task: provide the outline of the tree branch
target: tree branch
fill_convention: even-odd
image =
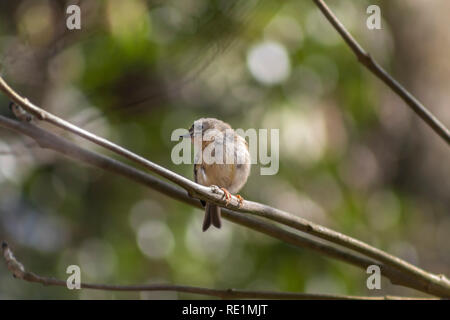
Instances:
[[[397,269],[406,275],[416,278],[422,285],[428,288],[426,292],[445,297],[450,297],[450,281],[443,275],[436,275],[425,271],[401,259],[356,239],[327,228],[281,210],[256,202],[246,200],[242,203],[233,195],[231,202],[226,202],[223,191],[209,188],[194,182],[146,159],[122,147],[72,124],[34,105],[27,99],[22,97],[17,93],[0,77],[0,89],[17,104],[40,119],[46,121],[67,131],[71,132],[130,160],[171,181],[186,190],[191,196],[240,212],[257,215],[318,237],[358,252]],[[22,130],[32,128],[32,126],[24,126]],[[44,135],[49,135],[48,131]],[[33,138],[33,135],[28,135]]]
[[[437,298],[418,298],[391,296],[351,296],[345,295],[315,294],[269,291],[230,289],[214,289],[182,285],[162,284],[134,285],[113,285],[99,284],[81,283],[79,288],[88,289],[114,291],[169,291],[196,294],[216,297],[224,299],[255,299],[314,300],[420,300],[426,299],[429,300],[434,300]],[[56,286],[67,287],[66,281],[54,278],[44,277],[27,271],[21,262],[16,259],[6,242],[2,242],[2,253],[8,268],[15,278],[18,278],[28,282],[39,283],[48,286]]]
[[[13,120],[0,116],[0,126],[7,128],[26,135],[34,139],[40,147],[51,149],[61,153],[71,158],[125,177],[187,204],[200,208],[202,207],[199,201],[189,196],[184,190],[167,183],[123,163],[108,157],[82,148],[67,140],[34,125]],[[327,242],[294,233],[259,219],[226,209],[222,209],[223,218],[270,236],[300,248],[307,248],[332,258],[339,260],[366,270],[369,265],[379,265],[383,276],[387,277],[392,283],[415,289],[426,293],[435,294],[427,285],[417,279],[379,261],[362,256],[340,248]]]
[[[362,64],[394,91],[411,109],[441,137],[450,145],[450,130],[436,118],[423,104],[408,91],[396,80],[385,71],[360,45],[346,29],[343,25],[329,8],[323,0],[313,0],[317,6],[327,19],[334,27],[357,57],[358,61]]]

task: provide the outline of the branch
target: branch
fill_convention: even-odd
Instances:
[[[114,291],[170,291],[212,296],[224,299],[282,299],[286,300],[290,299],[303,300],[420,300],[426,299],[429,300],[434,300],[437,298],[418,298],[391,296],[354,296],[342,295],[320,294],[296,293],[287,292],[265,291],[230,289],[214,289],[181,285],[163,284],[135,285],[111,285],[99,284],[81,283],[80,287],[84,289],[88,289]],[[28,282],[39,283],[45,285],[67,287],[67,282],[63,280],[41,276],[26,270],[22,263],[17,260],[12,252],[6,242],[2,242],[2,253],[8,268],[15,278],[18,278]]]
[[[30,149],[37,147],[34,141],[31,143],[17,143],[13,145],[8,146],[8,149],[6,149],[0,150],[0,157],[5,156],[13,156],[17,157],[29,155],[30,153]]]
[[[27,99],[22,97],[17,93],[0,77],[0,91],[2,91],[17,104],[40,119],[50,123],[62,129],[73,133],[126,158],[173,182],[183,188],[193,197],[217,204],[222,207],[226,206],[234,211],[257,215],[318,237],[358,252],[394,268],[411,277],[415,278],[426,288],[426,292],[439,296],[450,297],[450,281],[443,275],[435,275],[417,267],[401,259],[356,239],[327,228],[286,212],[260,203],[249,201],[240,202],[235,196],[227,203],[224,196],[223,191],[209,188],[196,183],[146,159],[122,147],[72,124],[34,105]],[[32,134],[28,136],[35,138]],[[26,126],[21,129],[31,127]]]
[[[41,147],[50,149],[62,153],[68,157],[122,176],[139,183],[175,199],[196,207],[202,208],[199,201],[189,196],[184,190],[167,183],[123,163],[100,154],[86,150],[63,138],[31,124],[16,121],[0,116],[0,126],[7,128],[26,135],[34,139]],[[257,218],[223,208],[222,213],[224,218],[233,222],[278,239],[299,248],[307,248],[327,256],[358,267],[364,270],[370,265],[379,265],[383,276],[387,277],[392,283],[415,289],[424,292],[431,293],[429,287],[413,277],[404,274],[398,270],[376,260],[361,256],[335,246],[330,243],[307,237],[286,230]]]
[[[320,10],[341,36],[356,56],[359,62],[362,64],[394,91],[403,101],[445,141],[450,145],[450,131],[416,98],[408,91],[396,80],[385,71],[360,45],[346,29],[343,25],[329,8],[323,0],[313,0]]]

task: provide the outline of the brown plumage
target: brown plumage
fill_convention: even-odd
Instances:
[[[198,183],[207,186],[217,186],[224,191],[227,201],[231,198],[230,192],[237,193],[245,184],[250,173],[250,155],[247,143],[244,138],[236,134],[229,124],[214,118],[202,118],[194,122],[189,131],[189,135],[194,143],[197,138],[202,139],[201,150],[202,154],[195,154],[197,160],[194,166],[194,180]],[[206,203],[202,202],[205,206],[205,215],[203,223],[203,231],[207,230],[211,224],[217,228],[221,228],[221,214],[220,207],[211,203]],[[222,156],[214,154],[216,150],[222,150]],[[208,156],[215,157],[216,161],[212,161]],[[242,197],[238,196],[239,202],[243,201]],[[222,159],[222,163],[220,163],[218,159]]]

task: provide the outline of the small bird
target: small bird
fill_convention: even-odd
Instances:
[[[191,127],[188,134],[181,137],[190,137],[192,142],[196,144],[196,139],[200,139],[201,143],[201,148],[195,156],[194,173],[194,182],[207,186],[218,186],[223,192],[228,204],[231,199],[231,193],[237,193],[245,184],[250,173],[251,163],[249,149],[246,140],[235,132],[230,125],[220,120],[213,118],[202,118],[195,121]],[[221,228],[221,212],[220,207],[212,203],[205,203],[203,200],[202,203],[205,207],[205,213],[202,230],[205,231],[209,228],[211,224],[218,228]],[[241,206],[243,199],[240,195],[236,195]],[[221,152],[218,155],[216,151]]]

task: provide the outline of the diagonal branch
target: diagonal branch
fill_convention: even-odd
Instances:
[[[340,295],[299,293],[255,290],[225,289],[214,289],[182,285],[164,284],[130,285],[112,285],[100,284],[80,283],[80,288],[87,289],[114,291],[169,291],[196,294],[216,297],[224,299],[255,299],[314,300],[420,300],[426,299],[429,300],[434,300],[437,298],[416,298],[392,296],[356,296]],[[67,287],[67,282],[63,280],[41,276],[26,270],[22,263],[17,260],[6,242],[2,242],[2,254],[9,270],[15,278],[18,278],[28,282],[39,283],[45,285]]]
[[[63,154],[68,157],[128,178],[175,199],[196,207],[201,208],[200,202],[189,196],[184,190],[170,184],[111,158],[91,151],[86,150],[65,139],[31,124],[16,121],[0,116],[0,126],[7,128],[26,135],[34,139],[41,147],[51,149]],[[361,256],[350,251],[343,249],[328,242],[294,233],[264,221],[264,220],[227,209],[222,209],[223,218],[278,239],[299,248],[307,248],[329,257],[339,260],[366,270],[369,265],[379,265],[383,276],[387,277],[392,283],[415,289],[427,293],[436,294],[428,285],[409,275],[403,273],[395,268],[373,259]]]
[[[406,104],[442,138],[450,145],[450,130],[436,118],[421,102],[408,91],[373,59],[369,53],[367,53],[353,37],[330,9],[323,0],[313,0],[320,10],[341,36],[356,56],[360,63],[361,63],[395,92]]]
[[[131,160],[157,174],[173,182],[183,188],[192,196],[224,207],[226,206],[234,211],[248,213],[266,218],[285,225],[300,231],[305,232],[355,251],[379,261],[400,271],[406,275],[416,278],[421,284],[427,288],[427,292],[441,296],[450,297],[450,281],[443,275],[435,275],[417,267],[401,259],[353,238],[289,213],[257,202],[245,201],[241,204],[237,198],[233,197],[231,201],[227,203],[224,196],[223,191],[209,188],[196,183],[182,176],[144,158],[116,144],[78,127],[38,107],[17,93],[0,77],[0,91],[2,91],[17,104],[40,119],[48,122],[65,130],[76,134],[96,144],[112,151]]]

